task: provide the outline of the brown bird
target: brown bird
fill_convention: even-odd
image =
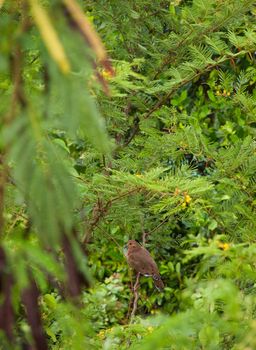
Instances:
[[[155,286],[158,290],[162,290],[164,287],[164,285],[158,270],[156,263],[148,251],[135,240],[129,240],[127,244],[124,249],[124,253],[126,257],[128,263],[132,269],[144,276],[151,277],[153,278]]]

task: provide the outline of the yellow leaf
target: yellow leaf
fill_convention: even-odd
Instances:
[[[40,32],[43,40],[48,50],[50,55],[57,64],[62,72],[66,74],[70,72],[70,65],[65,53],[64,49],[58,37],[57,33],[51,23],[46,11],[40,4],[37,0],[30,0],[32,12],[33,17]]]

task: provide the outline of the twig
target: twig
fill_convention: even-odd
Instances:
[[[193,80],[199,77],[205,73],[218,66],[224,62],[228,60],[233,59],[233,60],[242,55],[245,54],[245,51],[240,51],[240,52],[226,56],[219,60],[215,60],[215,62],[203,68],[199,71],[198,71],[192,76],[181,81],[171,88],[171,90],[166,93],[156,101],[154,105],[143,115],[141,119],[144,120],[148,119],[152,114],[163,106],[170,98],[176,91]],[[129,145],[134,138],[138,133],[139,133],[140,129],[139,123],[134,125],[129,138],[126,142],[123,143],[122,147],[120,147],[115,151],[117,152],[118,150],[123,148]]]
[[[124,197],[128,196],[133,193],[140,192],[141,190],[142,189],[137,187],[122,193],[120,195],[113,198],[104,203],[102,201],[99,197],[97,201],[98,202],[94,205],[93,212],[93,216],[91,220],[89,221],[88,226],[84,235],[83,240],[82,239],[84,245],[85,244],[89,242],[92,233],[95,228],[98,224],[101,219],[106,215],[108,211],[111,207],[114,202],[119,200],[123,198]]]
[[[137,123],[136,123],[129,137],[126,142],[125,141],[122,147],[128,146],[136,134],[139,132],[140,128],[139,124]]]
[[[167,54],[164,58],[160,66],[151,80],[155,80],[162,71],[170,64],[172,59],[172,55],[177,52],[178,49],[182,46],[189,46],[190,43],[191,45],[191,41],[190,37],[194,32],[193,27],[186,35],[186,36],[179,41],[175,46],[169,50]],[[201,38],[211,33],[215,32],[221,27],[225,24],[225,22],[229,20],[232,16],[230,13],[229,15],[220,21],[221,22],[214,23],[213,27],[207,28],[203,30],[197,34],[197,38]],[[218,10],[221,5],[216,7],[214,11],[216,12]],[[193,38],[192,36],[192,40],[193,42]]]
[[[141,216],[141,222],[142,238],[142,244],[144,247],[146,243],[146,239],[148,235],[149,234],[145,231],[144,226],[143,218]]]
[[[131,297],[129,302],[127,314],[127,321],[130,318],[131,310],[133,302],[133,297]],[[132,293],[133,291],[133,286],[132,271],[131,269],[128,269],[129,273],[130,283],[130,287]]]
[[[168,218],[165,219],[153,229],[148,233],[148,235],[152,234],[154,232],[158,229],[165,223],[168,221]]]
[[[97,224],[96,223],[96,227],[106,236],[110,238],[114,242],[121,252],[123,251],[121,246],[120,245],[116,240],[116,239],[109,234],[104,230]]]
[[[142,237],[142,246],[145,246],[147,238],[147,237],[157,230],[164,224],[168,221],[168,218],[165,219],[161,222],[154,228],[149,232],[147,232],[144,230],[143,221],[141,218]]]
[[[136,281],[133,289],[134,297],[133,303],[133,307],[130,318],[130,323],[132,323],[134,317],[137,309],[137,307],[139,296],[139,291],[138,293],[140,278],[140,272],[138,272],[136,277]]]
[[[16,218],[12,219],[12,223],[8,229],[7,231],[6,229],[6,235],[8,235],[11,231],[12,233],[13,228],[17,225],[16,224],[21,218],[25,220],[26,224],[28,223],[28,218],[20,212],[16,212],[18,213],[15,213],[15,217]],[[22,209],[23,211],[23,208]]]

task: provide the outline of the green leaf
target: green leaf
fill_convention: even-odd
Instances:
[[[202,328],[199,333],[199,338],[201,343],[203,347],[207,347],[207,349],[217,349],[217,345],[219,344],[220,338],[219,330],[209,325]]]
[[[212,231],[217,228],[218,224],[216,220],[212,219],[214,220],[211,220],[208,226],[209,230]]]

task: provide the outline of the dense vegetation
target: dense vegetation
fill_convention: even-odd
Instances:
[[[256,118],[256,32],[254,0],[176,0],[172,1],[146,0],[99,0],[9,1],[0,1],[0,85],[1,89],[0,198],[0,347],[4,349],[29,349],[31,344],[36,349],[256,349],[256,267],[255,263],[256,205]],[[130,319],[133,297],[130,287],[131,275],[121,249],[130,238],[144,243],[156,260],[165,285],[164,292],[155,291],[151,278],[141,277],[136,316]],[[96,30],[108,52],[107,56],[92,26]]]

